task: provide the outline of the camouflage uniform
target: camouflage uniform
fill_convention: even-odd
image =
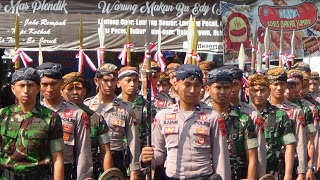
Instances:
[[[313,115],[312,111],[306,103],[306,101],[302,101],[304,100],[302,98],[298,99],[296,99],[294,98],[292,102],[300,107],[303,111],[305,115],[306,132],[307,134],[312,133],[314,133],[316,131],[315,127],[313,123],[314,123]]]
[[[110,143],[110,137],[108,133],[109,132],[109,128],[106,123],[102,116],[95,112],[89,109],[89,107],[83,104],[82,108],[88,115],[90,119],[90,130],[91,130],[90,134],[91,144],[91,149],[93,165],[93,172],[92,176],[94,179],[98,179],[99,175],[99,173],[103,173],[104,172],[102,164],[101,165],[102,160],[101,156],[98,150],[99,145],[102,145]]]
[[[227,134],[229,154],[230,154],[230,162],[232,173],[232,179],[243,179],[247,177],[247,163],[246,150],[256,148],[260,145],[258,145],[257,135],[255,131],[255,127],[253,122],[250,116],[244,113],[237,107],[230,105],[228,112],[222,115],[225,121]]]
[[[46,179],[50,173],[52,158],[51,153],[63,150],[62,129],[62,125],[60,117],[49,109],[37,104],[30,112],[24,114],[19,105],[13,105],[0,110],[0,133],[1,137],[0,142],[0,169],[7,169],[16,173],[20,174],[36,172],[37,178],[40,179]],[[6,179],[4,173],[0,179]]]
[[[276,176],[280,174],[284,175],[284,152],[282,148],[287,145],[296,142],[296,139],[294,135],[294,131],[292,122],[285,111],[281,110],[267,102],[267,104],[261,114],[264,119],[264,132],[267,143],[266,142],[267,150],[267,174],[272,174]],[[278,172],[282,170],[283,172]]]

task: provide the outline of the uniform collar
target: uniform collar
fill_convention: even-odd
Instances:
[[[201,103],[198,102],[196,106],[195,104],[195,107],[193,111],[197,113],[199,113],[203,112],[203,105],[202,107]],[[179,102],[177,102],[172,109],[174,113],[177,113],[181,111],[179,110],[181,110],[179,106]]]
[[[61,101],[58,105],[54,106],[53,106],[46,104],[44,98],[41,102],[41,104],[46,107],[47,107],[52,110],[52,111],[57,112],[62,108],[67,106],[67,102],[63,97]]]

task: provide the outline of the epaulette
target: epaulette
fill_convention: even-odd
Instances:
[[[84,100],[84,103],[92,100],[95,96],[91,96],[93,97],[89,97]]]

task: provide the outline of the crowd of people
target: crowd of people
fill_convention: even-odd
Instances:
[[[289,70],[280,67],[272,68],[263,73],[252,74],[244,81],[243,71],[234,66],[215,67],[213,62],[203,61],[197,65],[173,63],[168,64],[165,72],[161,72],[158,63],[151,62],[151,79],[156,88],[151,99],[152,119],[147,119],[147,93],[147,72],[145,64],[138,67],[126,66],[119,69],[113,64],[107,62],[97,69],[94,79],[97,95],[85,99],[87,92],[92,88],[80,72],[73,72],[63,75],[61,64],[46,62],[35,68],[29,67],[16,70],[11,77],[11,89],[17,100],[16,104],[0,109],[0,179],[64,179],[68,180],[93,178],[98,179],[101,174],[111,168],[118,168],[127,179],[147,179],[147,166],[151,163],[152,179],[165,179],[169,180],[186,179],[202,180],[217,179],[229,180],[262,178],[312,180],[317,179],[317,171],[320,170],[319,129],[320,100],[319,89],[319,74],[311,70],[307,63],[298,62]],[[149,128],[151,128],[151,146],[147,146],[149,136]],[[120,87],[121,93],[116,96],[115,89]]]

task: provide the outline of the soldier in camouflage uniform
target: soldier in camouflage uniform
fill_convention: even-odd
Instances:
[[[313,110],[315,110],[314,104],[313,106],[312,103],[311,103],[302,98],[301,99],[300,93],[302,89],[303,81],[303,72],[299,70],[295,69],[294,69],[287,71],[288,77],[293,77],[295,81],[295,87],[294,98],[290,101],[292,102],[299,106],[304,112],[305,116],[306,130],[307,135],[306,135],[308,147],[307,145],[307,153],[309,161],[308,162],[308,170],[306,176],[307,179],[314,177],[314,172],[315,168],[313,168],[314,158],[314,150],[315,152],[314,143],[314,134],[316,131],[314,124]],[[306,73],[304,77],[307,77]]]
[[[0,169],[4,171],[0,179],[6,179],[10,180],[15,179],[50,179],[51,173],[51,167],[53,167],[53,173],[54,179],[63,179],[63,151],[62,128],[61,120],[58,114],[40,105],[37,101],[37,97],[40,87],[40,77],[36,74],[36,70],[32,68],[21,68],[13,73],[11,83],[12,84],[11,88],[19,103],[0,109]]]
[[[286,112],[270,104],[267,99],[270,95],[269,82],[268,78],[262,74],[253,74],[248,79],[248,84],[246,92],[250,99],[250,103],[262,114],[263,120],[259,123],[264,123],[264,134],[267,141],[266,145],[259,145],[262,146],[267,146],[267,173],[273,175],[277,179],[291,179],[292,177],[294,157],[294,144],[296,140],[294,133],[293,125]]]
[[[64,83],[61,87],[61,91],[64,99],[73,103],[82,108],[88,115],[90,119],[90,129],[91,149],[93,164],[93,171],[92,178],[97,179],[99,178],[99,174],[113,167],[111,150],[110,149],[110,138],[108,133],[109,129],[105,121],[102,116],[95,112],[89,109],[90,108],[82,103],[87,92],[87,86],[80,72],[72,72],[63,76]]]
[[[117,68],[115,65],[109,63],[105,63],[97,69],[94,81],[97,87],[98,93],[96,96],[89,98],[85,100],[84,104],[88,106],[91,110],[96,111],[98,110],[102,116],[103,116],[109,127],[109,135],[111,139],[110,144],[111,148],[114,167],[119,168],[125,176],[127,175],[126,170],[127,166],[124,162],[125,156],[124,151],[125,153],[126,146],[123,141],[125,136],[127,139],[127,143],[130,149],[130,153],[129,154],[131,161],[129,166],[130,170],[130,180],[137,179],[138,172],[140,171],[139,159],[140,151],[139,137],[137,121],[134,112],[129,104],[120,99],[115,96],[114,92],[117,85],[117,77],[118,73]]]
[[[301,108],[293,103],[290,102],[285,99],[284,91],[285,92],[288,86],[287,79],[287,75],[286,71],[282,68],[274,68],[267,71],[267,76],[269,80],[270,84],[269,86],[270,90],[270,95],[269,102],[273,105],[286,112],[287,112],[289,119],[293,122],[295,135],[297,141],[295,149],[296,149],[295,162],[293,173],[293,179],[297,179],[301,180],[305,178],[305,175],[307,171],[307,156],[306,145],[307,147],[306,138],[306,126],[304,118],[304,114]],[[293,95],[294,92],[291,92],[290,95]]]
[[[207,75],[207,80],[210,87],[210,95],[212,99],[213,103],[213,108],[222,114],[225,121],[230,159],[231,168],[232,172],[232,179],[256,179],[258,174],[257,173],[257,168],[258,164],[257,153],[258,144],[257,135],[255,131],[255,126],[250,116],[241,111],[237,106],[233,106],[230,102],[230,97],[232,88],[233,76],[230,70],[226,69],[218,68],[210,71]],[[260,125],[260,128],[263,128],[263,125]]]
[[[255,122],[255,128],[259,145],[258,150],[258,179],[266,174],[267,158],[265,155],[266,153],[266,145],[265,147],[266,142],[265,137],[263,131],[261,131],[261,127],[259,127],[259,122],[261,122],[262,118],[259,112],[254,108],[250,105],[244,102],[240,101],[239,94],[240,93],[243,86],[243,80],[242,82],[243,75],[243,71],[238,68],[234,66],[225,66],[222,68],[226,69],[230,69],[232,73],[234,78],[232,84],[232,89],[230,99],[232,105],[236,106],[243,112],[250,115],[251,119]]]
[[[90,124],[88,116],[85,112],[76,105],[63,99],[61,95],[61,86],[63,82],[62,77],[62,68],[61,64],[46,62],[37,67],[37,71],[41,77],[40,88],[41,93],[44,98],[41,103],[48,108],[58,113],[62,121],[63,137],[64,142],[65,146],[64,151],[64,159],[65,179],[77,179],[82,180],[91,177],[93,169],[92,164],[91,148],[90,135]]]

